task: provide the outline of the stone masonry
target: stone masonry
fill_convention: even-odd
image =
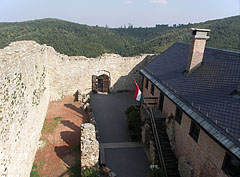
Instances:
[[[12,177],[25,177],[29,176],[36,151],[37,151],[37,146],[48,105],[49,99],[48,63],[48,59],[47,55],[46,46],[41,46],[35,42],[15,42],[5,48],[0,50],[0,98],[0,176],[3,177],[7,176]]]
[[[33,41],[21,41],[12,43],[0,51],[0,105],[0,177],[25,177],[29,176],[39,140],[49,101],[61,99],[64,95],[74,95],[77,91],[81,94],[86,94],[91,91],[92,75],[100,75],[106,71],[110,73],[111,84],[110,91],[134,90],[135,86],[132,79],[136,79],[140,86],[141,78],[138,71],[144,65],[152,60],[153,56],[144,55],[133,57],[123,57],[113,54],[106,54],[96,58],[89,58],[78,56],[71,57],[58,53],[51,47],[44,45],[40,45]]]
[[[97,164],[99,156],[99,144],[96,138],[95,126],[93,124],[89,123],[86,123],[81,125],[81,167],[84,168],[89,168],[94,166]]]
[[[121,57],[120,55],[112,54],[105,54],[96,58],[88,58],[81,56],[71,56],[71,57],[57,53],[56,53],[54,49],[49,47],[48,49],[51,60],[49,62],[50,84],[50,100],[56,100],[60,99],[63,95],[73,95],[78,90],[80,94],[86,94],[90,92],[92,88],[92,75],[100,76],[102,74],[106,71],[110,73],[110,91],[132,90],[136,89],[133,80],[134,78],[141,86],[141,77],[139,71],[144,65],[152,60],[153,56],[144,55],[133,57]]]
[[[181,176],[186,177],[227,177],[227,176],[222,169],[222,166],[224,159],[226,151],[203,131],[200,129],[199,137],[197,143],[189,134],[190,127],[191,125],[191,121],[190,117],[183,112],[182,117],[181,124],[180,124],[172,118],[172,115],[175,115],[176,110],[176,106],[169,98],[165,96],[164,99],[163,109],[162,112],[165,117],[167,117],[166,122],[166,127],[171,146],[174,151],[176,156],[178,159],[178,168]],[[144,87],[143,92],[144,96],[151,96],[150,93],[151,90]],[[156,86],[154,89],[154,96],[160,97],[160,91]],[[147,79],[144,79],[143,85],[145,85]]]

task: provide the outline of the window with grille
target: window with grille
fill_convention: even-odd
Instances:
[[[191,125],[189,134],[197,143],[198,141],[200,131],[200,127],[195,123],[192,121],[191,120]]]
[[[145,84],[145,88],[148,89],[148,86],[149,82],[147,78],[145,78],[146,80]]]
[[[181,124],[182,116],[182,110],[180,108],[176,107],[175,120],[180,124]]]
[[[154,95],[154,86],[152,82],[151,87],[151,94]]]

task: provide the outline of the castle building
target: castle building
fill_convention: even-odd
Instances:
[[[160,110],[166,119],[166,129],[171,146],[178,160],[184,157],[191,168],[189,174],[183,176],[206,177],[240,177],[240,77],[240,53],[231,51],[208,47],[205,46],[210,30],[192,28],[191,44],[177,42],[142,69],[140,71],[143,77],[143,83],[142,88],[143,96],[147,98],[155,97],[157,98],[155,109]],[[173,117],[172,125],[168,124],[171,117]],[[179,169],[179,162],[178,167],[180,173],[185,170]]]

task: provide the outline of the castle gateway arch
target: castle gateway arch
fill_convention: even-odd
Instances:
[[[110,88],[111,79],[110,74],[110,72],[105,70],[100,70],[95,73],[95,75],[92,75],[92,92],[94,93],[103,92],[108,93]]]

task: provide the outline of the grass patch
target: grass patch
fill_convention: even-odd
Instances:
[[[30,172],[30,177],[40,177],[40,175],[38,171],[37,172],[37,168],[38,168],[36,164],[34,162],[32,169],[31,174]]]
[[[90,168],[83,170],[82,169],[81,176],[82,177],[98,177],[99,175],[100,170],[99,166],[91,168]]]
[[[49,134],[53,133],[58,124],[59,121],[62,120],[62,117],[57,117],[53,119],[45,119],[45,120],[42,131],[43,134]]]
[[[41,169],[45,163],[45,161],[43,160],[39,160],[38,165],[39,163],[39,169]]]
[[[54,118],[54,121],[57,121],[62,120],[62,117],[58,117]]]
[[[84,177],[97,177],[100,175],[98,175],[100,171],[100,170],[99,166],[93,168],[87,169],[81,171],[81,167],[80,160],[78,160],[75,165],[69,168],[70,176],[68,177],[81,177],[79,176]]]
[[[32,169],[37,169],[37,166],[34,162]]]

